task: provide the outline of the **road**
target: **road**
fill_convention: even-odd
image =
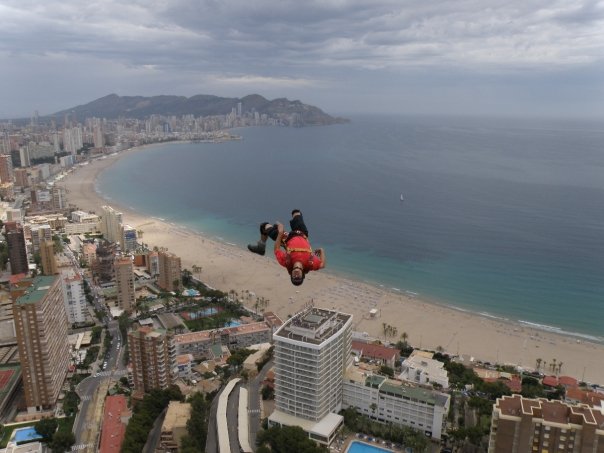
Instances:
[[[249,422],[249,441],[251,446],[256,445],[256,441],[257,433],[260,427],[261,422],[260,397],[260,388],[261,382],[265,380],[267,372],[272,368],[273,364],[272,358],[269,362],[267,362],[257,376],[249,382],[248,386],[249,398],[248,404]]]
[[[99,363],[107,362],[107,368],[88,377],[78,384],[76,391],[81,400],[80,408],[74,423],[73,430],[76,440],[76,445],[86,445],[85,451],[95,451],[101,424],[103,404],[107,389],[111,386],[112,382],[126,375],[126,368],[120,361],[122,349],[117,347],[122,343],[117,321],[109,321],[108,330],[113,338],[110,349],[106,355],[99,359]]]

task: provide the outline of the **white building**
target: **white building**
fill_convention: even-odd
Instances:
[[[366,373],[355,367],[350,367],[344,377],[342,408],[353,407],[359,413],[383,423],[390,423],[401,426],[406,426],[422,431],[428,436],[439,441],[445,429],[446,419],[450,404],[450,396],[446,394],[390,379],[383,376]]]
[[[121,227],[123,214],[109,206],[103,206],[102,208],[103,214],[101,224],[101,231],[105,237],[109,242],[116,243],[120,243],[121,239]]]
[[[76,234],[81,234],[97,232],[101,230],[101,221],[99,216],[95,214],[91,214],[83,211],[75,211],[71,213],[71,219],[72,223],[65,223],[65,233],[69,235]]]
[[[323,445],[330,445],[343,421],[343,417],[338,414],[342,407],[342,386],[344,373],[351,360],[351,345],[352,315],[310,306],[287,321],[273,334],[275,365],[275,410],[269,418],[269,425],[301,426],[308,434],[310,438]]]
[[[416,350],[406,359],[402,362],[402,371],[398,379],[414,382],[418,384],[427,385],[431,385],[435,384],[440,385],[444,390],[449,388],[448,372],[444,369],[444,363],[436,360],[432,359],[432,353],[428,353]]]
[[[70,324],[79,323],[84,323],[86,320],[87,311],[86,300],[81,276],[72,269],[70,269],[63,272],[62,277],[62,286],[66,313]]]
[[[100,219],[96,214],[92,214],[84,211],[79,210],[71,212],[71,221],[78,223],[98,223]]]

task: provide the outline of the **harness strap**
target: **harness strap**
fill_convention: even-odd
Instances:
[[[286,247],[286,251],[289,253],[294,252],[305,252],[312,253],[312,249],[308,248],[292,248]]]

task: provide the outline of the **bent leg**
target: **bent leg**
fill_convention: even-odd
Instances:
[[[256,253],[263,256],[265,254],[266,246],[266,242],[269,237],[274,240],[276,240],[278,233],[278,228],[276,225],[266,222],[262,222],[259,227],[260,235],[260,240],[255,244],[248,244],[248,248],[251,252]]]
[[[304,235],[308,237],[309,233],[304,221],[302,214],[299,210],[292,210],[292,218],[290,221],[290,227],[292,231],[300,231],[304,233]]]

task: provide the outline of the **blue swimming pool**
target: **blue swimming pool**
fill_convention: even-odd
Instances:
[[[34,441],[42,438],[42,436],[37,432],[33,426],[31,427],[27,427],[14,430],[14,439],[17,444],[19,444]]]
[[[353,441],[349,446],[346,453],[392,453],[392,450],[382,448],[371,445],[361,442],[357,441]]]

